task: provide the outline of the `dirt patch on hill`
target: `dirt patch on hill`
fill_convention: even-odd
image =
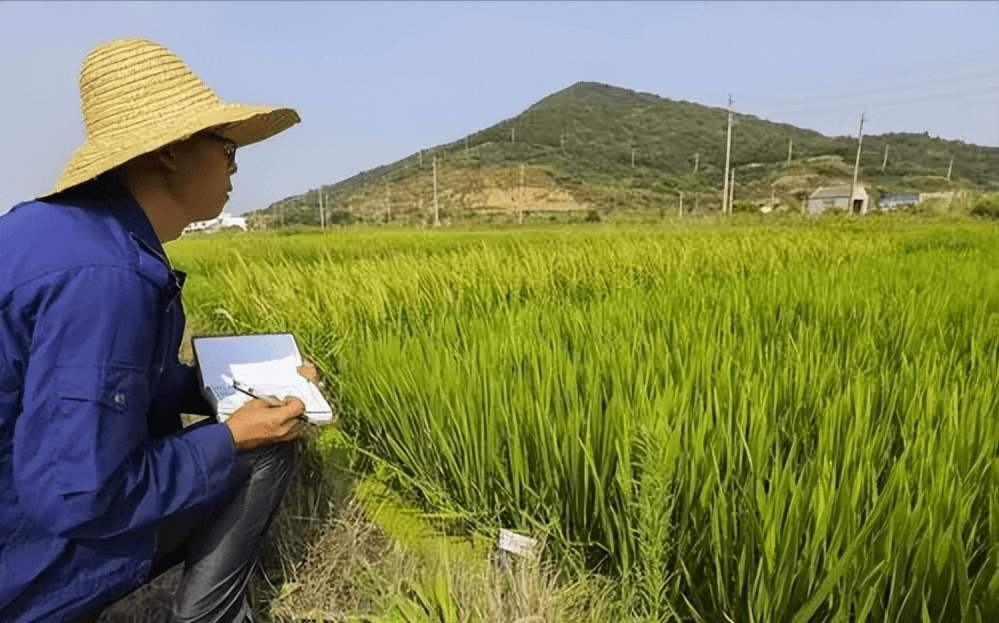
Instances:
[[[437,208],[441,218],[480,214],[515,213],[519,210],[534,212],[554,212],[587,211],[593,207],[570,189],[559,186],[545,169],[538,167],[479,167],[475,168],[440,166],[437,172],[436,188]],[[429,171],[398,181],[371,187],[356,194],[341,204],[340,208],[366,220],[422,219],[431,214],[434,208],[435,186],[433,171]]]

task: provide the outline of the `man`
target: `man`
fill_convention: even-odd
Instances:
[[[92,621],[110,604],[180,561],[186,562],[172,615],[180,621],[251,621],[245,594],[258,547],[276,512],[294,465],[294,443],[302,431],[302,401],[290,397],[276,407],[255,399],[223,422],[182,429],[180,413],[212,414],[198,387],[195,370],[177,360],[185,322],[180,299],[185,275],[171,268],[161,243],[178,237],[187,224],[216,217],[227,201],[236,148],[268,138],[300,121],[295,110],[224,103],[172,52],[152,42],[130,38],[97,47],[86,59],[80,73],[81,100],[87,135],[48,196],[18,205],[0,219],[0,594],[0,621]]]

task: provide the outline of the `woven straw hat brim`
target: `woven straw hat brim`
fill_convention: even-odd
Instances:
[[[267,139],[301,121],[298,115],[293,109],[223,103],[223,107],[191,118],[176,128],[159,127],[155,133],[144,138],[135,136],[132,142],[118,145],[88,141],[74,152],[53,189],[47,195],[54,194],[90,180],[143,154],[148,153],[173,142],[185,139],[205,129],[223,125],[218,132],[241,147]]]
[[[54,187],[48,194],[54,194],[90,180],[136,157],[210,128],[242,147],[268,138],[301,121],[294,109],[229,103],[224,102],[173,53],[159,45],[142,39],[126,39],[97,47],[85,60],[80,76],[81,102],[88,138],[73,154]]]

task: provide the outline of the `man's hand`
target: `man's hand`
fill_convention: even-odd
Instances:
[[[252,400],[233,413],[226,421],[238,450],[253,450],[281,441],[290,441],[300,437],[305,427],[305,422],[301,417],[306,407],[298,398],[288,397],[273,406],[262,400],[256,399]]]
[[[296,368],[298,373],[312,383],[321,388],[325,385],[324,384],[318,371],[314,364],[313,364],[306,359],[301,367]]]

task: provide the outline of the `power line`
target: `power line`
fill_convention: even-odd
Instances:
[[[941,93],[929,94],[917,97],[906,98],[884,101],[869,101],[869,105],[881,107],[897,106],[927,101],[945,99],[955,99],[965,96],[978,93],[995,92],[999,93],[999,85]],[[765,112],[757,114],[769,118],[776,116],[784,116],[839,111],[843,109],[843,100],[848,99],[854,101],[861,99],[860,97],[847,97],[835,92],[825,96],[826,101],[835,100],[840,103],[823,106],[807,107],[785,110],[777,108],[764,108]]]
[[[943,86],[964,82],[979,81],[986,78],[994,80],[997,74],[993,71],[971,73],[953,77],[941,78],[930,78],[919,81],[876,88],[870,88],[850,90],[837,90],[836,97],[867,97],[883,93],[896,93],[902,91],[909,91],[932,85]],[[828,100],[829,92],[819,92],[800,97],[788,99],[771,104],[777,108]]]
[[[877,105],[884,106],[898,105],[938,99],[946,99],[955,96],[989,92],[995,92],[999,95],[999,85],[995,86],[983,87],[975,89],[969,89],[962,91],[958,91],[947,93],[933,94],[917,98],[913,98],[886,102],[875,102]]]

